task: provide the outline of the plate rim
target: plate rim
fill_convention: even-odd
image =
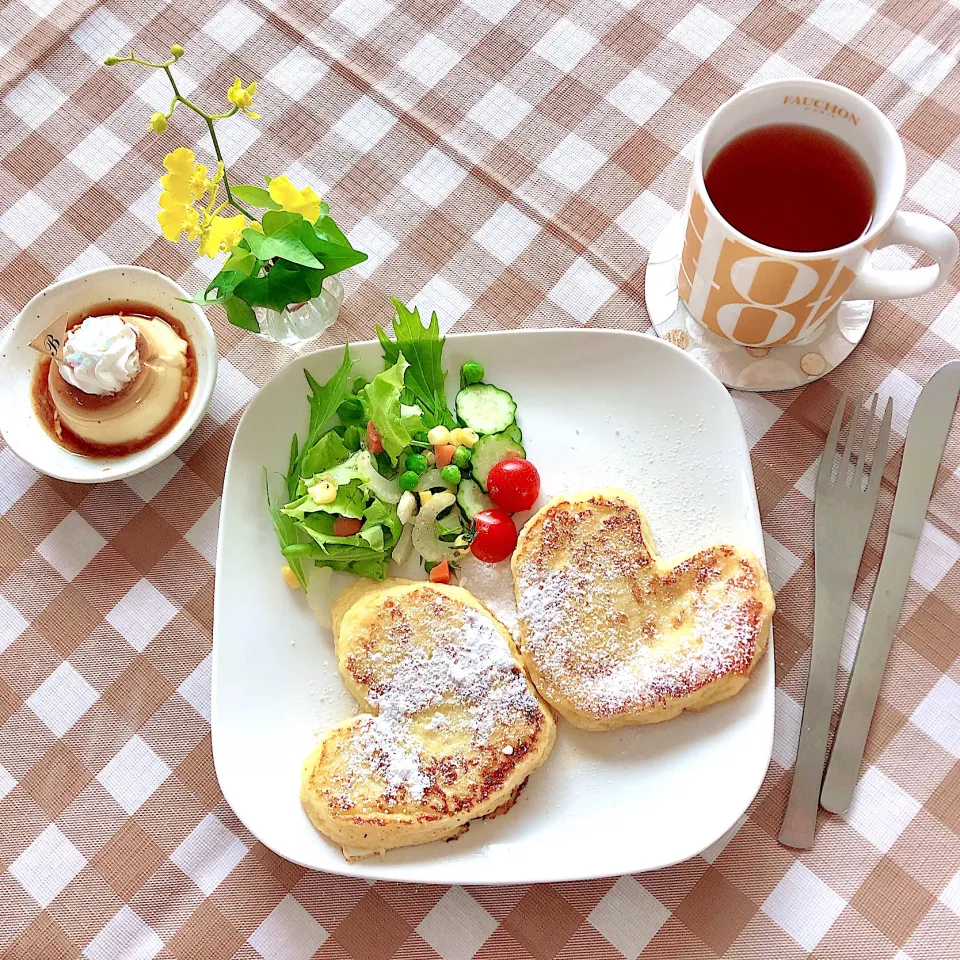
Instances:
[[[626,870],[582,870],[556,875],[529,875],[478,879],[460,876],[454,872],[432,879],[404,873],[406,864],[392,865],[382,857],[372,857],[353,862],[344,859],[335,866],[325,865],[319,867],[289,854],[276,851],[240,814],[232,801],[233,787],[225,788],[218,760],[218,695],[218,613],[222,603],[222,576],[215,579],[214,610],[211,650],[211,747],[215,773],[224,799],[245,828],[261,843],[280,857],[307,868],[336,875],[388,882],[470,886],[497,886],[584,881],[658,870],[692,859],[718,842],[739,822],[757,797],[768,772],[773,753],[775,724],[771,721],[764,751],[766,758],[757,780],[744,795],[748,799],[734,818],[708,843],[694,842],[688,851],[654,864]],[[766,569],[762,522],[749,447],[741,418],[729,390],[713,373],[670,342],[645,332],[610,328],[539,327],[489,331],[467,331],[444,334],[445,339],[496,338],[547,333],[575,337],[641,338],[655,349],[671,351],[721,392],[725,402],[732,407],[738,436],[746,456],[743,468],[750,482],[748,488],[760,537],[757,552]],[[291,362],[303,364],[318,356],[344,350],[345,343],[338,343],[296,355],[268,379],[246,405],[232,438],[225,469],[223,491],[221,495],[221,517],[238,436],[253,406],[266,390],[287,371]],[[772,622],[768,644],[761,661],[775,656]],[[221,557],[225,527],[221,521],[218,528],[217,557]],[[351,348],[379,344],[375,339],[348,342]],[[775,672],[771,672],[772,686],[776,690]]]

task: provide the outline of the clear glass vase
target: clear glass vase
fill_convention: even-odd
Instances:
[[[260,325],[260,337],[292,347],[296,347],[319,336],[335,322],[344,296],[344,288],[336,276],[325,278],[320,295],[296,307],[291,306],[280,312],[264,307],[255,307],[254,311]]]

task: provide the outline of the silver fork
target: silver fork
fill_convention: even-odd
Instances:
[[[838,458],[837,445],[849,396],[845,391],[833,419],[819,469],[815,497],[815,610],[813,643],[794,778],[779,839],[786,846],[805,849],[813,846],[829,729],[835,694],[840,650],[856,577],[875,509],[887,453],[892,415],[892,399],[887,400],[875,445],[870,446],[879,398],[874,393],[868,414],[863,410],[861,393],[856,395],[842,455]],[[862,427],[862,437],[854,463],[856,438]],[[863,483],[868,455],[871,463],[865,488]]]

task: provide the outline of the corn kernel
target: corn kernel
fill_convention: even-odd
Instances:
[[[337,493],[337,485],[333,482],[329,480],[320,480],[308,489],[309,494],[316,504],[322,505],[331,503],[336,499]]]
[[[431,450],[426,453],[426,457],[428,465],[432,467],[436,465],[436,457],[435,453]]]
[[[421,507],[425,506],[432,498],[433,494],[429,490],[419,491],[419,495]]]
[[[428,432],[428,441],[433,446],[443,445],[449,442],[450,431],[442,425],[437,425]]]
[[[466,446],[468,449],[473,447],[479,440],[479,436],[477,432],[468,428],[462,428],[462,438],[461,445]]]
[[[281,570],[282,574],[288,585],[292,589],[299,589],[300,585],[299,581],[295,573],[289,564],[285,564]]]

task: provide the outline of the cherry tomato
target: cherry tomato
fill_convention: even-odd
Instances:
[[[444,559],[430,570],[429,578],[431,582],[436,583],[449,584],[451,577],[451,572],[448,560]]]
[[[367,426],[367,448],[370,453],[375,454],[382,452],[383,448],[382,438],[375,426],[374,422],[370,420]]]
[[[540,478],[537,469],[530,461],[520,458],[511,458],[499,462],[490,469],[487,481],[489,495],[496,505],[511,513],[527,510],[532,507],[540,492]]]
[[[518,536],[516,527],[512,518],[504,509],[493,509],[478,513],[474,519],[475,535],[471,545],[471,552],[478,560],[488,563],[497,563],[509,557],[516,546]]]
[[[357,519],[338,516],[334,521],[333,532],[334,536],[341,537],[346,537],[355,535],[362,529],[362,519]]]

